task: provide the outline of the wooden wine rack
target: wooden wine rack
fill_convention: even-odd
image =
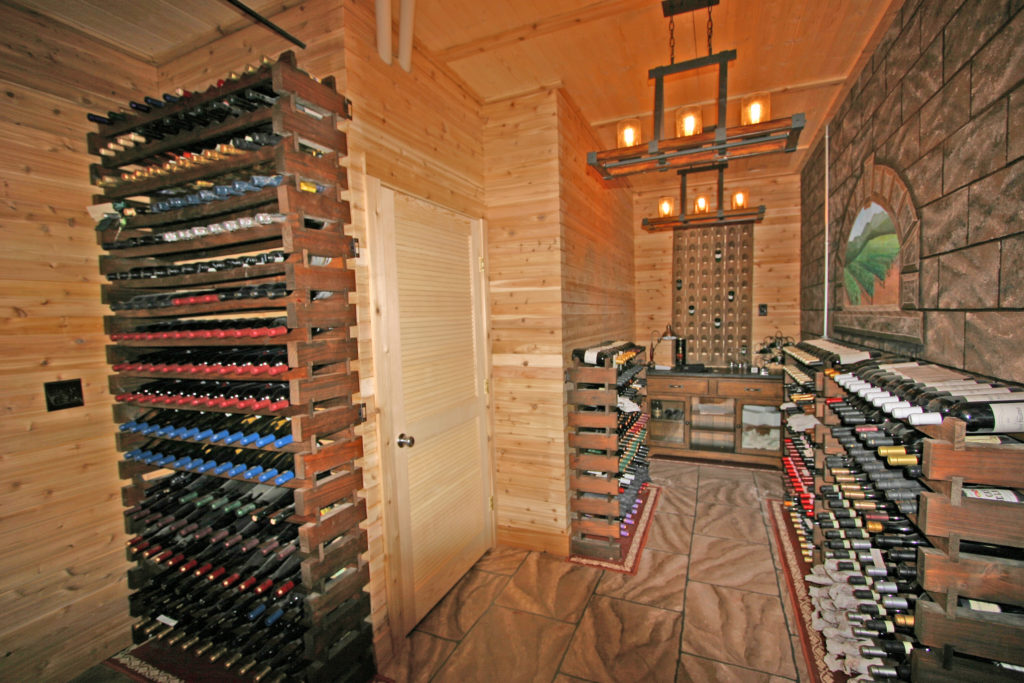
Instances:
[[[691,230],[676,230],[673,240],[673,288],[672,323],[675,332],[686,339],[687,349],[686,363],[699,363],[716,367],[726,366],[731,362],[750,363],[752,350],[753,225],[746,224]]]
[[[566,374],[573,387],[568,393],[568,404],[577,407],[568,413],[571,478],[570,482],[571,494],[570,509],[572,516],[570,549],[572,554],[596,559],[620,561],[627,548],[620,530],[620,499],[618,475],[620,470],[619,452],[623,439],[618,433],[619,418],[617,381],[621,372],[629,368],[641,367],[636,377],[646,378],[645,353],[641,352],[622,368],[616,367],[610,357],[601,366],[587,365],[576,360]],[[645,395],[637,398],[643,414],[647,412]]]
[[[915,616],[915,633],[922,644],[940,650],[946,674],[965,680],[970,677],[969,662],[955,653],[977,656],[1024,666],[1024,616],[1014,613],[991,613],[957,607],[959,597],[1024,607],[1024,562],[960,552],[960,541],[968,540],[1024,549],[1024,508],[1022,504],[965,498],[961,495],[964,481],[983,486],[1016,489],[1024,488],[1024,447],[1017,445],[984,445],[965,442],[965,424],[959,420],[947,417],[940,426],[918,427],[931,438],[925,441],[922,458],[922,481],[932,492],[921,493],[916,523],[934,547],[918,549],[918,582],[933,600],[918,600]],[[913,667],[920,677],[931,670],[929,659],[915,650]]]
[[[171,173],[105,187],[95,204],[155,195],[162,190],[239,173],[283,176],[281,184],[218,201],[129,217],[97,232],[101,246],[264,213],[285,215],[276,222],[189,239],[109,249],[99,262],[103,274],[274,250],[284,251],[284,262],[159,278],[116,280],[102,288],[103,301],[111,305],[145,293],[208,291],[282,282],[288,294],[280,298],[240,299],[139,310],[119,310],[104,319],[107,334],[132,332],[155,322],[225,317],[284,318],[286,331],[278,336],[177,339],[166,337],[117,341],[106,349],[109,363],[128,362],[154,350],[181,347],[285,347],[288,370],[270,378],[224,373],[215,380],[286,382],[289,406],[276,411],[204,407],[200,410],[290,416],[293,443],[275,450],[292,453],[295,478],[282,485],[294,489],[295,514],[287,521],[298,524],[303,600],[305,678],[309,681],[361,681],[374,675],[366,560],[365,501],[360,497],[362,442],[353,429],[362,420],[362,407],[351,398],[358,392],[357,347],[352,331],[357,319],[348,295],[355,290],[355,278],[345,261],[356,255],[356,245],[343,229],[350,220],[350,205],[339,197],[347,187],[347,172],[339,164],[346,154],[345,122],[350,116],[350,103],[335,91],[333,77],[319,83],[298,69],[289,51],[273,63],[178,102],[104,126],[88,137],[89,151],[95,154],[128,131],[256,87],[271,88],[278,99],[271,105],[101,157],[91,168],[94,182],[177,150],[212,145],[257,129],[282,136],[276,144]],[[130,483],[123,488],[123,503],[133,505],[143,499],[155,466],[122,459],[118,472]],[[202,379],[185,372],[155,373],[136,370],[111,375],[110,390],[117,395],[156,379]],[[114,418],[119,424],[136,418],[155,405],[128,401],[114,406]],[[140,589],[158,569],[151,561],[143,560],[129,572],[129,587]],[[128,451],[143,443],[143,436],[119,432],[116,447]],[[138,532],[137,523],[126,516],[127,531]],[[165,406],[187,411],[188,405]]]

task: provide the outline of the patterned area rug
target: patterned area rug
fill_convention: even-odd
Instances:
[[[164,644],[159,641],[150,640],[137,646],[125,650],[111,657],[104,662],[105,666],[140,681],[151,683],[190,683],[196,681],[208,681],[212,683],[240,683],[244,681],[252,681],[251,677],[238,676],[221,666],[213,664],[202,658],[187,656],[180,650]]]
[[[660,491],[660,487],[650,484],[637,496],[640,501],[639,515],[635,529],[631,535],[619,540],[625,546],[621,561],[617,562],[592,558],[578,555],[569,555],[569,561],[578,564],[635,575],[642,550],[646,543],[649,530]]]
[[[821,683],[844,683],[848,678],[842,673],[837,674],[829,670],[824,660],[826,650],[823,635],[811,627],[813,607],[804,578],[810,571],[810,567],[798,550],[797,539],[788,518],[782,501],[775,499],[766,500],[772,528],[779,549],[782,568],[784,573],[793,611],[797,616],[797,627],[799,631],[802,649],[812,680]]]

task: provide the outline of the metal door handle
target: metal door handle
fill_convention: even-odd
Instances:
[[[405,435],[404,432],[397,437],[396,442],[399,448],[406,447],[413,447],[415,443],[414,437]]]

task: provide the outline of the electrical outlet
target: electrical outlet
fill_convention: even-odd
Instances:
[[[768,304],[758,304],[758,315],[762,317],[767,316],[768,312]]]
[[[81,379],[68,380],[44,383],[44,394],[48,412],[76,407],[84,405],[84,400]]]

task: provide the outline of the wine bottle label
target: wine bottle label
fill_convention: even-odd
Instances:
[[[1020,497],[1014,490],[996,488],[962,488],[964,497],[979,499],[1013,503],[1022,502]]]
[[[970,599],[965,600],[965,601],[970,609],[978,611],[998,613],[1002,611],[999,605],[994,603]]]
[[[179,621],[170,617],[162,614],[158,616],[157,615],[156,620],[162,623],[172,627],[176,626]]]
[[[1011,403],[992,403],[991,408],[993,413],[994,423],[993,432],[1006,433],[1013,433],[1024,432],[1024,402],[1015,402]]]

